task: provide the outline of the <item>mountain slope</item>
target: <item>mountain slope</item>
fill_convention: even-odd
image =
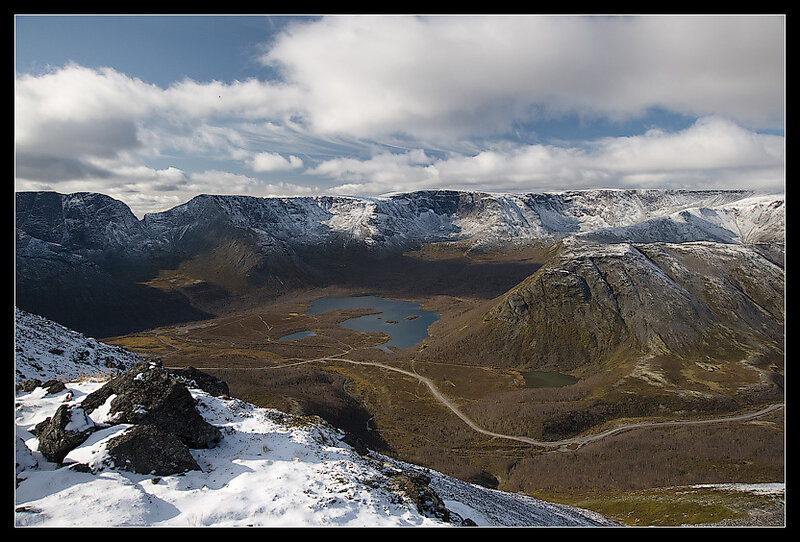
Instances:
[[[131,427],[106,418],[107,407],[91,411],[91,424],[106,424],[66,455],[63,465],[48,462],[38,451],[38,439],[28,431],[64,405],[75,406],[103,384],[100,380],[67,381],[65,389],[51,394],[41,386],[29,392],[17,391],[15,416],[17,480],[15,499],[15,526],[437,526],[460,525],[469,517],[473,524],[492,526],[599,526],[615,524],[594,512],[471,485],[429,470],[375,454],[361,455],[342,441],[344,434],[318,419],[298,418],[222,396],[218,398],[196,388],[189,389],[203,418],[222,430],[224,437],[217,447],[190,451],[201,469],[168,476],[143,475],[115,466],[106,452],[109,441]],[[113,356],[118,367],[126,366],[135,355],[101,344],[41,318],[17,311],[17,375],[29,375],[26,368],[37,363],[41,368],[36,377],[46,378],[83,375],[83,369],[73,358],[64,356],[53,364],[45,353],[55,345],[68,345],[74,350],[98,350]],[[415,495],[403,488],[410,482],[447,508],[417,502]]]
[[[74,380],[84,377],[94,377],[118,372],[129,368],[140,360],[137,355],[122,348],[103,343],[67,328],[40,316],[23,311],[15,306],[15,374],[17,380]]]
[[[725,350],[722,344],[744,351],[748,348],[773,355],[782,350],[784,309],[784,269],[748,246],[711,243],[594,244],[577,241],[564,242],[564,249],[559,256],[506,295],[484,320],[529,328],[538,344],[520,352],[540,366],[550,366],[566,370],[573,369],[588,359],[602,359],[624,344],[651,355],[670,353],[687,356],[703,350],[714,357],[713,349]]]

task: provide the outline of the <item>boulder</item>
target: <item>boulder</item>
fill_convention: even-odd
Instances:
[[[196,408],[196,402],[184,384],[180,382],[157,362],[145,361],[136,364],[128,371],[114,378],[98,390],[86,396],[82,403],[87,412],[91,413],[113,395],[110,405],[110,413],[115,423],[124,423],[155,426],[165,433],[172,433],[190,448],[212,448],[222,439],[221,431],[203,419]]]
[[[55,394],[65,390],[66,388],[64,383],[54,379],[52,379],[43,383],[42,386],[47,389],[47,394]]]
[[[143,474],[153,474],[161,476],[175,474],[193,470],[201,470],[184,443],[173,433],[166,432],[153,425],[137,425],[132,427],[119,436],[110,439],[107,445],[107,452],[115,467]]]
[[[443,521],[450,522],[455,519],[458,523],[462,518],[451,517],[451,513],[446,507],[442,500],[433,489],[429,487],[430,480],[429,476],[413,471],[408,470],[392,477],[390,481],[390,487],[399,494],[415,504],[419,512],[428,517],[433,517]]]
[[[96,428],[94,424],[80,405],[61,404],[53,416],[36,425],[32,432],[38,437],[39,443],[38,449],[48,460],[57,463],[61,463],[66,455],[73,449],[84,442]]]
[[[33,379],[27,380],[22,381],[17,384],[17,390],[22,392],[29,393],[33,391],[38,387],[42,386],[41,380],[34,378]]]

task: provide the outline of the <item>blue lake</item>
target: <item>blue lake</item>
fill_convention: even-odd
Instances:
[[[420,303],[385,298],[374,296],[349,296],[347,297],[330,297],[317,299],[310,304],[307,314],[319,314],[334,310],[345,309],[374,309],[379,314],[372,314],[345,320],[338,325],[349,329],[366,332],[382,332],[391,337],[388,341],[377,347],[391,354],[390,346],[402,349],[416,345],[428,336],[428,327],[439,318],[438,313],[422,309]]]

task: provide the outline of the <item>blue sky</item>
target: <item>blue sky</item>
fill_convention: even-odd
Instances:
[[[19,15],[15,18],[16,114],[16,190],[99,191],[125,201],[137,215],[173,207],[202,192],[258,195],[370,195],[431,188],[518,192],[598,188],[746,188],[779,193],[784,187],[785,19],[781,16],[586,17],[564,16],[60,16]]]

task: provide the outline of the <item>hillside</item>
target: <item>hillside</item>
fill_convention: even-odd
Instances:
[[[191,396],[201,417],[219,430],[223,438],[212,447],[190,450],[199,468],[171,474],[141,473],[118,463],[111,451],[114,440],[133,432],[136,424],[116,422],[114,394],[100,407],[90,411],[86,400],[104,387],[109,376],[126,377],[125,368],[140,372],[128,380],[130,386],[143,385],[151,372],[162,370],[119,348],[111,347],[35,316],[17,310],[16,368],[19,384],[29,383],[25,390],[18,389],[16,397],[16,461],[15,526],[26,526],[453,526],[471,524],[487,526],[608,526],[614,523],[593,512],[475,486],[423,468],[390,459],[344,443],[345,434],[317,418],[298,418],[189,386]],[[87,433],[83,441],[69,451],[60,463],[47,460],[39,449],[42,425],[66,407],[73,415],[64,430]],[[100,360],[112,361],[107,378],[80,378],[87,370],[75,356],[51,354],[55,348],[73,352],[96,351]],[[48,380],[58,378],[67,380],[61,390],[30,385],[29,376]],[[85,410],[89,416],[75,418]]]

